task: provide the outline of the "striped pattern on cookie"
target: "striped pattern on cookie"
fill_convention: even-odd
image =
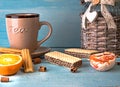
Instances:
[[[83,58],[89,58],[90,55],[94,53],[98,53],[100,51],[94,50],[90,50],[77,48],[69,48],[64,50],[66,54],[68,54],[76,57]]]
[[[45,54],[45,59],[49,61],[51,63],[56,64],[61,66],[70,67],[68,68],[76,67],[77,68],[81,66],[82,64],[82,60],[80,58],[74,57],[70,55],[60,52],[56,51],[51,52]]]

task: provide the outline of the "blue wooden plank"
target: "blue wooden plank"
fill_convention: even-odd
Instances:
[[[10,47],[9,44],[8,40],[6,39],[2,40],[4,39],[0,39],[0,47]]]
[[[90,66],[88,61],[84,60],[83,65],[77,70],[79,71],[75,73],[71,73],[69,69],[66,68],[61,66],[55,65],[49,63],[43,59],[41,64],[34,65],[35,71],[34,73],[24,73],[20,71],[15,75],[11,76],[7,76],[10,78],[10,82],[6,83],[0,83],[0,87],[119,87],[120,85],[120,66],[116,65],[115,66],[112,70],[105,72],[100,72],[95,70]],[[38,72],[39,66],[46,66],[47,68],[47,72]]]

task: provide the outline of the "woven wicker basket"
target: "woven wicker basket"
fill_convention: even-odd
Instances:
[[[81,29],[81,48],[85,49],[89,49],[101,51],[101,52],[106,51],[114,52],[115,54],[120,55],[120,44],[119,46],[120,42],[120,16],[114,16],[114,20],[117,26],[117,29],[108,29],[105,19],[101,16],[97,16],[99,17],[92,23],[91,24],[88,20],[87,23],[87,29]]]

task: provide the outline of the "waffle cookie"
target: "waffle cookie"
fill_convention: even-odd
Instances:
[[[77,68],[81,66],[82,64],[82,60],[80,58],[74,57],[70,55],[60,52],[56,51],[51,52],[45,54],[45,59],[49,61],[51,63],[56,64],[62,66],[68,67],[69,68],[76,67]]]
[[[77,48],[67,48],[69,49],[65,49],[65,53],[76,57],[83,58],[89,58],[90,55],[94,53],[98,53],[98,51],[96,50],[89,50]]]

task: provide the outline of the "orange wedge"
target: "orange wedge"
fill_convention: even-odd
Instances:
[[[6,75],[4,76],[8,75],[12,75],[17,73],[22,65],[22,57],[20,55],[14,54],[1,54],[0,57],[0,75]]]

